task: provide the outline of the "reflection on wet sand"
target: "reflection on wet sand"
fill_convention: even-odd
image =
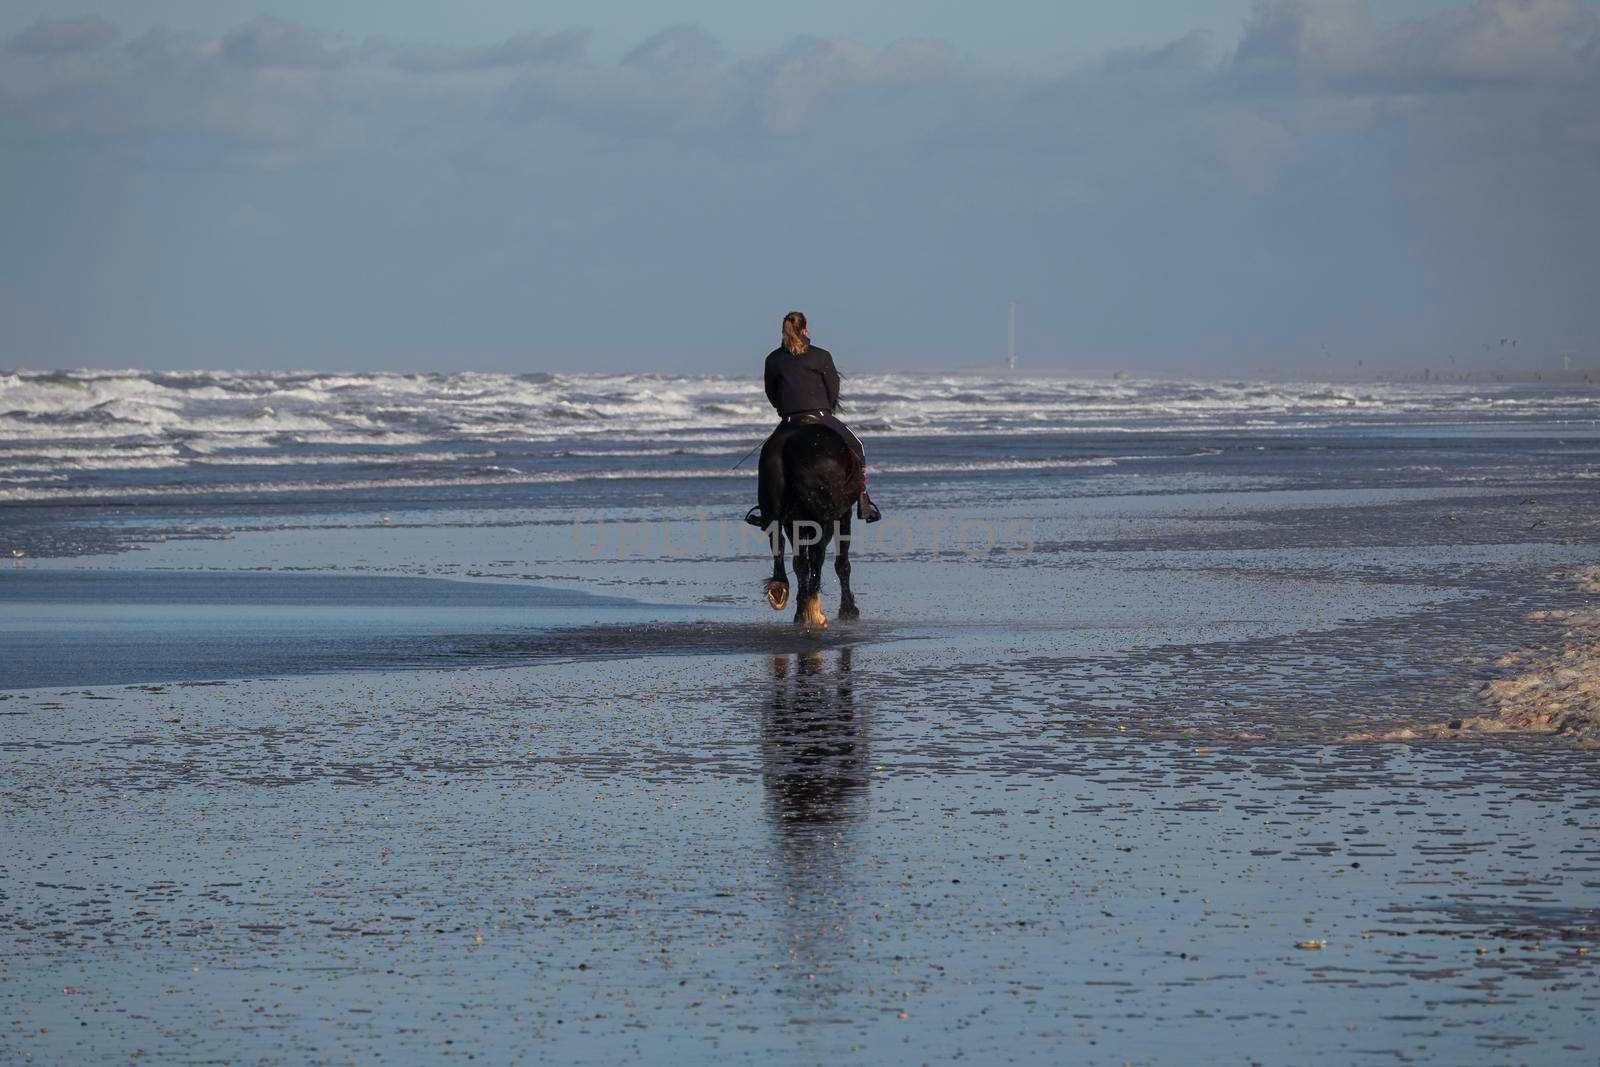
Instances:
[[[870,774],[865,720],[857,714],[851,681],[853,647],[836,649],[830,670],[827,654],[820,650],[771,657],[771,690],[762,723],[762,769],[775,830],[780,842],[813,839],[816,828],[846,824],[857,814]]]
[[[798,1012],[819,1021],[827,1016],[839,978],[831,974],[850,950],[849,924],[860,904],[855,868],[857,834],[863,823],[871,774],[867,717],[857,709],[852,686],[853,648],[843,647],[829,653],[819,650],[770,658],[770,692],[762,716],[761,763],[777,883],[772,889],[779,911],[780,948],[793,970],[786,986],[796,994]]]

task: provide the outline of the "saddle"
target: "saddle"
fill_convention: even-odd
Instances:
[[[843,436],[833,427],[828,425],[825,412],[817,411],[808,411],[781,416],[778,424],[769,435],[768,442],[788,428],[800,426],[820,426],[830,431],[834,436],[843,440]]]

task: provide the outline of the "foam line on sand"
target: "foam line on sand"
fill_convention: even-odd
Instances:
[[[1351,736],[1348,740],[1402,741],[1411,739],[1493,733],[1555,734],[1586,748],[1600,748],[1600,606],[1576,609],[1536,611],[1527,616],[1532,621],[1559,624],[1562,632],[1550,642],[1496,659],[1495,667],[1518,670],[1514,675],[1487,682],[1477,695],[1489,710],[1487,714],[1380,734]],[[1583,592],[1600,594],[1600,565],[1571,573],[1570,578]]]

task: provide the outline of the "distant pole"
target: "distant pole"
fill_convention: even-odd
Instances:
[[[1009,333],[1007,365],[1009,369],[1015,369],[1017,365],[1016,358],[1016,304],[1013,300],[1009,306]]]

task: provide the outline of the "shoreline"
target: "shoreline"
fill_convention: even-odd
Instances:
[[[1455,720],[1431,729],[1432,737],[1474,734],[1545,734],[1568,739],[1583,748],[1600,748],[1600,607],[1534,611],[1527,616],[1530,621],[1557,623],[1561,631],[1548,642],[1496,659],[1494,667],[1518,670],[1517,674],[1488,682],[1478,693],[1479,699],[1494,709],[1491,714]],[[1574,584],[1585,593],[1600,594],[1600,567],[1590,567],[1569,575]]]
[[[1391,743],[1433,739],[1502,736],[1546,736],[1559,738],[1580,749],[1600,749],[1600,607],[1533,610],[1525,616],[1528,621],[1560,625],[1560,630],[1546,640],[1492,660],[1492,667],[1519,672],[1483,683],[1474,695],[1488,713],[1381,732],[1361,732],[1343,738],[1348,743],[1376,742]],[[1600,565],[1558,574],[1584,593],[1600,594]]]

